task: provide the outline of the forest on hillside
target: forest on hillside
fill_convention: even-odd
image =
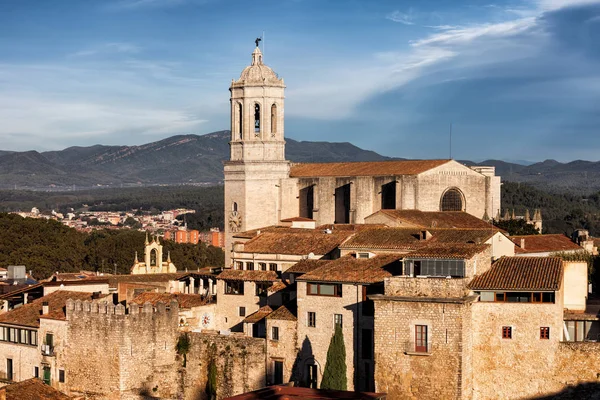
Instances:
[[[25,265],[28,270],[32,270],[36,279],[46,278],[56,271],[65,272],[75,272],[86,270],[113,273],[128,274],[133,264],[136,250],[141,260],[144,251],[145,233],[134,230],[100,230],[89,233],[80,232],[52,220],[23,218],[15,214],[0,213],[0,266],[5,267],[9,265]],[[189,244],[179,244],[168,241],[162,242],[165,256],[169,251],[173,262],[179,270],[202,268],[206,266],[224,266],[224,254],[222,249],[201,243],[197,245]]]

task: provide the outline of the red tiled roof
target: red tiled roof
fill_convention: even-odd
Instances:
[[[550,290],[555,291],[560,289],[562,281],[563,271],[563,264],[561,259],[557,257],[503,257],[494,263],[490,269],[482,274],[477,276],[469,283],[468,288],[475,290]]]
[[[257,323],[261,321],[274,311],[272,309],[270,306],[267,305],[260,308],[260,309],[253,313],[247,316],[243,321],[245,323]]]
[[[201,306],[208,304],[209,302],[207,298],[203,296],[195,294],[167,293],[158,293],[149,291],[141,293],[133,299],[132,299],[130,303],[142,305],[148,302],[155,306],[159,302],[167,304],[174,300],[178,302],[180,308],[189,308]]]
[[[266,319],[273,320],[282,320],[297,321],[296,310],[295,300],[294,303],[289,305],[283,305],[278,308],[266,317]]]
[[[313,259],[303,259],[292,266],[285,271],[285,273],[293,273],[297,274],[306,273],[314,270],[324,265],[331,260]]]
[[[379,250],[385,250],[392,249],[397,250],[402,249],[406,250],[415,249],[423,245],[423,241],[419,240],[421,231],[417,229],[397,228],[381,228],[365,230],[356,234],[343,243],[342,248],[355,248]]]
[[[512,236],[509,237],[515,245],[515,253],[521,253],[555,252],[583,250],[582,247],[571,241],[571,239],[564,235],[560,234],[545,234],[541,235],[534,235]],[[521,247],[521,239],[525,239],[524,248]]]
[[[489,223],[470,214],[460,211],[448,211],[428,212],[417,210],[381,210],[377,213],[382,213],[393,219],[406,224],[426,229],[433,228],[476,228],[494,230],[499,230]]]
[[[309,281],[337,282],[360,283],[374,283],[381,282],[387,277],[393,276],[385,267],[402,258],[403,256],[396,254],[380,254],[368,259],[361,259],[357,258],[353,255],[347,255],[338,259],[329,261],[323,266],[305,274],[299,277],[298,280]]]
[[[0,388],[0,397],[7,400],[68,400],[73,398],[66,395],[50,386],[45,384],[38,378],[32,378],[20,382],[11,384]]]
[[[226,269],[217,276],[217,279],[230,280],[246,281],[265,282],[274,282],[278,280],[276,271],[268,271],[246,270],[240,270]]]
[[[225,398],[223,400],[290,400],[294,399],[315,400],[345,399],[352,400],[380,400],[385,399],[386,395],[381,393],[358,392],[330,390],[303,388],[301,387],[282,386],[270,386],[251,392],[231,397]]]
[[[305,229],[295,229],[290,233],[269,232],[265,232],[245,243],[243,252],[248,253],[273,254],[306,255],[310,253],[324,255],[335,249],[349,236],[355,232],[351,231],[335,231],[329,234],[321,230]]]
[[[432,242],[432,243],[415,251],[404,255],[405,258],[427,258],[450,259],[470,259],[474,256],[490,248],[491,246],[487,244],[445,244]]]
[[[45,296],[0,315],[0,323],[32,327],[40,327],[40,317],[52,319],[65,320],[65,307],[67,299],[80,300],[92,300],[92,293],[59,290]],[[43,302],[48,302],[49,310],[48,314],[42,316]]]
[[[290,218],[282,219],[281,222],[311,222],[315,221],[314,219],[302,217],[294,217]]]
[[[429,231],[432,235],[433,241],[440,243],[461,243],[465,244],[469,243],[478,244],[483,244],[499,231],[496,230],[472,228],[470,229],[430,229]]]
[[[416,175],[447,163],[451,160],[401,160],[399,161],[352,162],[324,163],[304,163],[292,164],[290,170],[290,177],[327,177],[378,176]]]

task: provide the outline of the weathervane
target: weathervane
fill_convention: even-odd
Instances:
[[[260,46],[259,45],[259,43],[262,39],[259,37],[260,38],[256,38],[255,43],[256,43],[256,47]]]

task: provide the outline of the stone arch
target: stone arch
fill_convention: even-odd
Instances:
[[[261,129],[261,107],[259,103],[255,103],[254,106],[254,130],[255,134],[256,134],[260,133]]]
[[[237,114],[238,112],[237,119],[238,119],[237,130],[238,137],[240,140],[243,139],[243,107],[242,103],[238,102],[237,105]]]
[[[271,132],[272,134],[276,134],[277,132],[277,106],[274,102],[271,107]]]
[[[237,202],[233,202],[232,205],[232,210],[233,212],[237,212],[238,210],[238,206]]]
[[[442,194],[440,202],[440,211],[465,211],[466,207],[466,203],[464,194],[456,187],[449,188]]]
[[[151,249],[150,254],[150,266],[157,266],[158,264],[158,249],[154,248],[155,249]]]

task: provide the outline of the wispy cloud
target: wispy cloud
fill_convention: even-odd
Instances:
[[[405,25],[415,25],[415,14],[413,9],[409,9],[407,13],[402,12],[397,10],[390,13],[386,15],[386,19],[390,20],[394,22],[401,23]]]
[[[70,57],[85,57],[106,54],[114,53],[129,54],[136,54],[141,52],[142,48],[136,45],[131,43],[117,42],[107,43],[78,51],[73,53],[69,54]]]

